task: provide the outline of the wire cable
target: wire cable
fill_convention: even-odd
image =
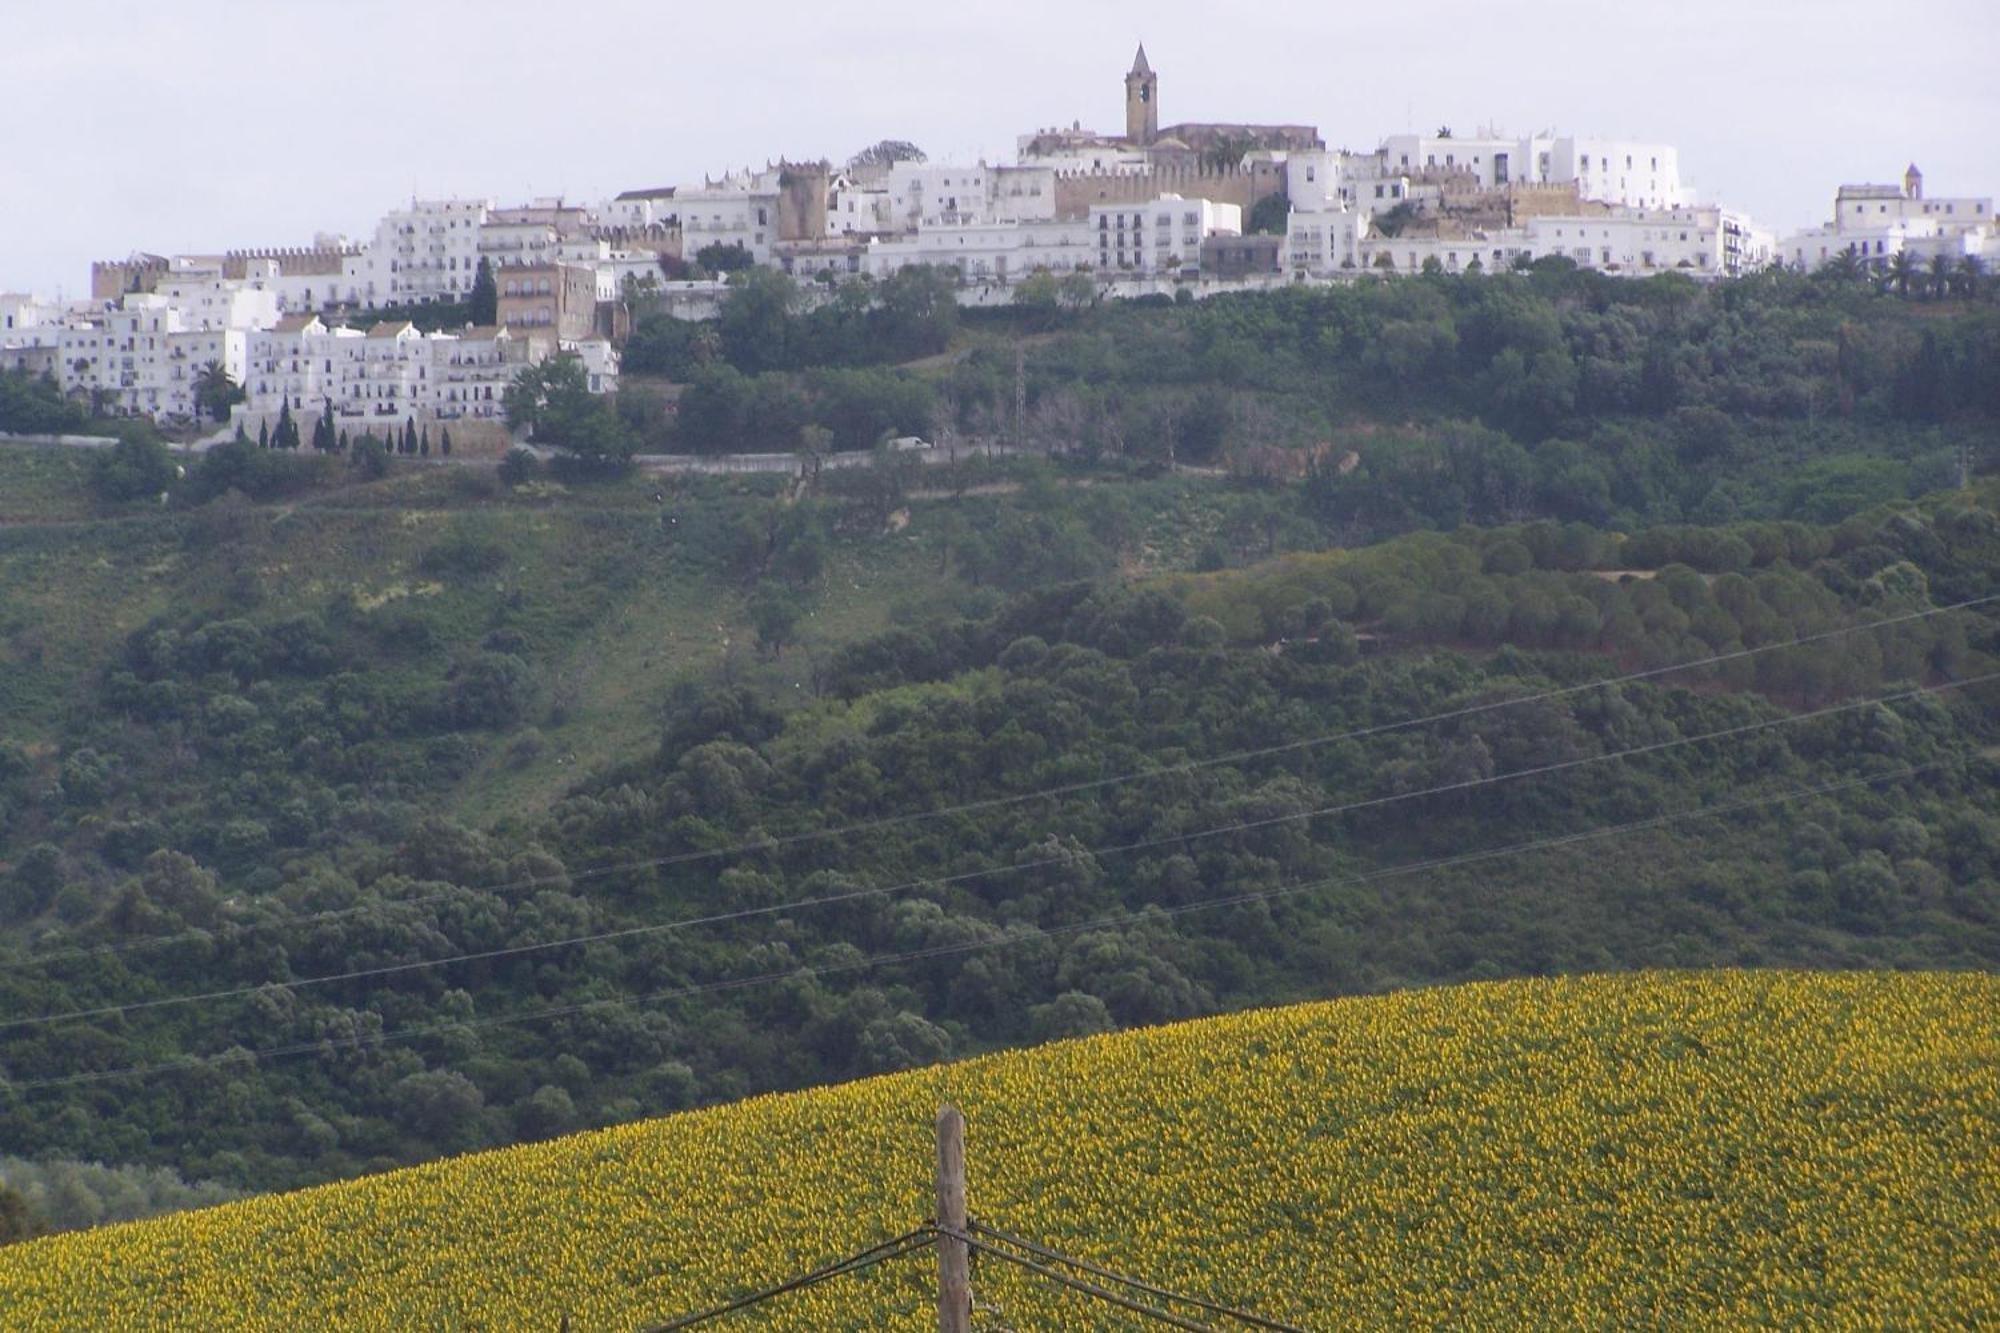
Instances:
[[[1243,1310],[1163,1288],[1026,1240],[1018,1236],[986,1225],[975,1219],[968,1219],[967,1230],[1028,1252],[1046,1261],[1061,1264],[1175,1302],[1194,1306],[1207,1312],[1280,1333],[1305,1333],[1295,1326],[1274,1321]]]
[[[1965,757],[1962,753],[1931,762],[1745,800],[1658,815],[1613,826],[1444,857],[1427,858],[1351,875],[1330,877],[1170,906],[1150,905],[1081,922],[832,963],[813,964],[629,995],[578,1001],[512,1013],[415,1025],[378,1034],[326,1037],[256,1049],[237,1048],[207,1056],[190,1055],[158,1062],[15,1081],[0,1080],[0,1090],[21,1092],[208,1067],[231,1061],[258,1061],[371,1046],[572,1016],[605,1008],[627,1008],[951,956],[982,952],[1222,908],[1276,900],[1318,889],[1357,886],[1433,870],[1450,870],[1498,859],[1619,837],[1690,819],[1712,817],[1776,805],[1935,771]]]
[[[970,1251],[986,1254],[998,1260],[1024,1268],[1060,1285],[1141,1315],[1150,1320],[1193,1333],[1220,1333],[1213,1325],[1181,1317],[1168,1310],[1133,1299],[1062,1272],[1051,1267],[944,1227],[938,1227],[938,1235],[962,1242]]]
[[[722,846],[618,863],[578,871],[529,877],[478,888],[459,887],[448,893],[374,902],[316,913],[246,923],[238,929],[248,931],[319,923],[396,907],[418,907],[451,900],[465,892],[502,895],[644,870],[666,868],[755,852],[762,853],[924,821],[947,818],[1112,787],[1139,780],[1172,776],[1484,714],[1828,641],[1861,631],[1887,628],[2000,601],[1998,593],[1956,603],[1677,663],[1379,724],[1092,779],[820,829],[740,841]],[[97,956],[211,938],[211,930],[187,930],[150,937],[38,954],[12,961],[11,970],[74,957]]]
[[[274,980],[208,991],[0,1020],[0,1032],[33,1026],[115,1016],[244,997],[274,990],[292,990],[414,973],[466,963],[516,958],[551,950],[627,940],[698,927],[967,881],[1064,863],[1074,858],[1068,853],[1017,863],[962,872],[952,875],[665,922],[630,926],[557,940],[511,945],[430,959],[421,959],[287,981]],[[1101,857],[1352,812],[1435,796],[1774,729],[1956,688],[1964,688],[2000,678],[2000,670],[1987,675],[1938,684],[1713,731],[1406,792],[1122,844],[1086,849],[1084,855]]]
[[[649,1333],[667,1333],[697,1326],[728,1314],[755,1306],[783,1295],[802,1290],[834,1278],[861,1271],[930,1247],[936,1243],[935,1228],[921,1227],[780,1283],[718,1306],[649,1326]]]

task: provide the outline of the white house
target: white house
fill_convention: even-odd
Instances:
[[[1851,254],[1872,268],[1885,268],[1894,256],[1908,249],[1918,259],[1980,257],[2000,254],[2000,224],[1996,224],[1992,198],[1980,197],[1925,198],[1921,173],[1912,163],[1901,187],[1887,184],[1846,184],[1837,190],[1831,221],[1816,228],[1788,236],[1780,245],[1780,256],[1788,266],[1812,271],[1842,254]]]
[[[1014,282],[1040,268],[1061,272],[1093,268],[1098,260],[1089,222],[1080,219],[1058,222],[1014,222],[965,225],[869,238],[861,258],[862,272],[879,278],[911,265],[953,266],[968,282],[1005,284]]]
[[[1098,270],[1108,273],[1173,274],[1198,266],[1203,238],[1213,235],[1241,235],[1242,211],[1239,205],[1167,194],[1149,203],[1096,205],[1090,208],[1088,234],[1095,238]]]
[[[1725,257],[1724,212],[1716,206],[1706,205],[1679,209],[1615,209],[1605,214],[1530,217],[1516,227],[1475,229],[1457,236],[1405,235],[1391,237],[1369,234],[1359,240],[1355,268],[1362,271],[1419,272],[1432,260],[1447,273],[1469,271],[1475,263],[1486,273],[1504,269],[1523,259],[1566,258],[1583,268],[1636,277],[1675,272],[1697,278],[1717,278],[1731,272]]]
[[[657,226],[678,225],[679,207],[676,187],[668,186],[625,191],[598,206],[597,215],[606,226],[629,229],[645,229]]]
[[[674,198],[679,208],[683,237],[683,253],[691,259],[709,245],[741,245],[757,264],[769,261],[772,245],[778,238],[780,169],[768,168],[760,172],[730,173],[718,181],[705,180],[701,187],[681,187]]]
[[[1580,198],[1630,207],[1671,208],[1690,202],[1679,175],[1677,149],[1668,144],[1589,137],[1542,135],[1524,137],[1399,134],[1386,137],[1379,154],[1382,175],[1440,172],[1466,172],[1480,188],[1491,189],[1510,185],[1557,185],[1575,183]]]
[[[88,393],[107,410],[133,415],[194,418],[197,414],[194,392],[197,375],[210,362],[218,363],[237,383],[243,380],[247,357],[246,330],[222,328],[191,329],[181,313],[162,295],[133,293],[87,317],[65,323],[58,337],[54,371],[65,392]]]
[[[490,200],[478,199],[413,200],[409,208],[390,211],[378,224],[373,241],[348,264],[343,282],[355,303],[369,307],[459,300],[469,295],[476,272],[481,228],[492,205]]]

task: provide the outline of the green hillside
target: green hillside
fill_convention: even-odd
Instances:
[[[1991,968],[2000,964],[1999,490],[1988,470],[2000,317],[1975,302],[1909,300],[1822,280],[1616,282],[1550,265],[1531,272],[1160,303],[987,312],[955,324],[929,279],[810,308],[778,277],[747,282],[712,328],[644,318],[630,392],[539,428],[554,446],[796,450],[804,478],[668,475],[560,454],[546,465],[227,446],[193,461],[130,440],[102,454],[0,446],[0,1143],[48,1223],[71,1228],[193,1199],[309,1185],[465,1152],[1068,1037],[1325,997],[1458,981],[1662,967]],[[940,467],[888,450],[862,467],[815,467],[836,449],[919,427],[948,442],[998,438],[1031,452]],[[81,410],[30,377],[0,378],[0,423]]]

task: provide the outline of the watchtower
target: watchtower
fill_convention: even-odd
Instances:
[[[1125,77],[1126,103],[1126,139],[1136,146],[1149,146],[1157,137],[1159,125],[1157,95],[1158,76],[1150,67],[1142,42],[1138,48],[1133,66]]]

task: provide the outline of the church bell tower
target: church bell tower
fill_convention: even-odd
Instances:
[[[1142,44],[1140,44],[1132,68],[1125,77],[1126,103],[1126,139],[1137,146],[1149,146],[1158,136],[1157,74],[1150,67]]]

